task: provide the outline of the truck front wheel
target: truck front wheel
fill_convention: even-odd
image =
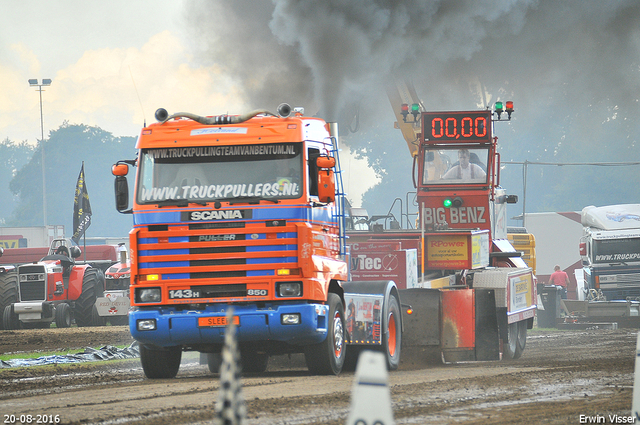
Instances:
[[[141,364],[146,377],[150,379],[169,379],[174,378],[177,374],[180,366],[182,351],[181,346],[170,347],[163,349],[152,349],[144,345],[140,345],[140,354]]]
[[[319,375],[338,375],[341,371],[344,364],[346,351],[345,324],[344,306],[339,296],[329,292],[327,302],[329,309],[327,328],[327,338],[321,343],[308,346],[305,351],[305,360],[308,368],[311,373]]]

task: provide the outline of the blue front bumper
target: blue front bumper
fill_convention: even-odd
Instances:
[[[328,306],[321,304],[273,304],[258,308],[254,303],[249,305],[234,305],[234,316],[239,317],[239,324],[236,328],[236,337],[239,342],[276,341],[284,342],[294,345],[306,345],[322,342],[327,336]],[[132,336],[142,344],[150,344],[162,347],[181,345],[208,344],[224,344],[225,327],[207,327],[198,325],[198,319],[206,317],[224,317],[226,305],[209,305],[203,310],[179,310],[173,307],[157,307],[139,308],[129,313],[129,323]],[[282,314],[297,314],[301,317],[300,324],[284,325],[281,320]],[[155,330],[138,330],[138,322],[143,321],[155,320],[156,326]]]

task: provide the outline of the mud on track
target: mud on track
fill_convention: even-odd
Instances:
[[[603,416],[608,424],[610,415],[630,416],[637,329],[601,330],[603,329],[531,332],[522,359],[510,362],[469,363],[418,368],[404,364],[400,370],[388,375],[396,424],[436,424],[449,423],[480,424],[510,423],[531,424],[579,424],[581,416]],[[59,415],[61,423],[130,424],[165,424],[206,423],[211,421],[218,392],[218,377],[199,364],[197,355],[186,353],[178,377],[172,380],[149,380],[145,378],[137,360],[100,362],[86,364],[0,369],[0,415]],[[337,377],[310,377],[300,356],[274,358],[265,374],[243,376],[243,392],[249,413],[248,424],[344,424],[348,412],[353,373],[345,373]],[[119,345],[132,343],[127,327],[105,327],[34,330],[0,331],[0,352],[70,349],[81,350],[86,346]]]

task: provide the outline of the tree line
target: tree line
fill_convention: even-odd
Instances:
[[[84,160],[86,184],[92,209],[92,220],[85,236],[125,237],[132,226],[132,216],[119,214],[114,207],[114,178],[111,173],[111,167],[118,159],[135,159],[135,137],[118,137],[98,127],[65,122],[57,129],[51,131],[43,143],[33,146],[24,141],[17,142],[6,139],[0,144],[0,220],[1,227],[44,226],[43,205],[42,148],[44,147],[47,225],[65,225],[65,234],[68,238],[72,233],[73,207],[75,188],[81,167]]]

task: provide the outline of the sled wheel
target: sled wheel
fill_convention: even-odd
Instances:
[[[241,350],[240,357],[241,364],[242,368],[242,372],[251,373],[262,373],[267,370],[269,357],[267,353],[258,353],[254,351],[246,350]]]
[[[16,271],[12,271],[0,274],[0,314],[4,315],[4,311],[6,307],[17,301],[18,289],[18,277]],[[0,323],[0,329],[4,328],[1,321]],[[8,327],[3,329],[9,329]]]
[[[527,330],[527,321],[521,321],[517,322],[518,326],[517,347],[515,359],[520,358],[526,346]]]
[[[5,330],[15,330],[19,329],[20,325],[18,315],[14,313],[12,305],[8,305],[4,307],[3,316],[3,326]]]
[[[504,342],[504,357],[507,359],[517,359],[521,356],[526,344],[527,326],[526,320],[519,322],[508,324],[507,331],[507,338]]]
[[[71,326],[71,310],[69,304],[65,303],[60,303],[56,305],[55,312],[55,321],[57,328],[67,328]]]
[[[140,345],[140,356],[142,367],[146,377],[150,379],[168,379],[173,378],[177,375],[180,365],[182,353],[181,346],[170,347],[163,349],[151,349],[144,345]]]
[[[329,292],[327,302],[329,309],[327,328],[327,336],[322,343],[312,345],[307,347],[305,351],[305,360],[310,373],[318,375],[336,375],[340,373],[344,364],[346,350],[345,337],[345,324],[344,307],[339,296]]]

